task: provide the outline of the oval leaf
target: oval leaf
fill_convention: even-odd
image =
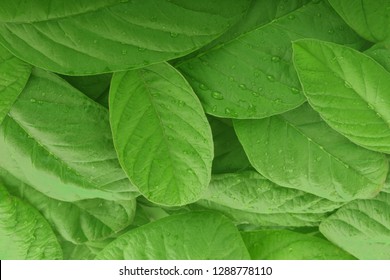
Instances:
[[[230,221],[220,214],[209,212],[191,212],[193,213],[175,215],[167,217],[132,230],[124,234],[111,243],[97,255],[97,259],[106,259],[111,260],[115,259],[156,260],[185,260],[238,259],[249,259],[248,253],[238,231]],[[145,250],[145,244],[147,244],[147,250]]]
[[[4,118],[22,90],[25,86],[27,82],[31,72],[31,66],[18,59],[12,55],[5,49],[0,45],[0,108],[0,125]]]
[[[252,119],[265,117],[288,111],[297,107],[304,102],[305,98],[301,93],[300,84],[292,63],[292,56],[291,41],[301,38],[314,38],[341,43],[358,47],[362,46],[362,41],[342,20],[325,1],[314,1],[304,6],[299,0],[295,8],[288,7],[291,12],[268,23],[263,22],[254,30],[243,34],[219,45],[211,50],[199,55],[180,65],[179,69],[188,79],[204,106],[206,112],[214,116],[242,119]],[[279,1],[272,1],[274,6]]]
[[[390,98],[388,92],[390,85],[390,73],[374,60],[366,55],[350,48],[336,44],[314,40],[300,40],[293,43],[294,55],[294,63],[307,98],[310,104],[330,126],[357,144],[372,150],[386,153],[390,153]]]
[[[144,0],[142,1],[122,1],[103,8],[93,9],[79,14],[30,22],[0,22],[0,42],[16,56],[36,66],[58,73],[76,75],[96,74],[136,68],[178,57],[193,51],[220,35],[239,19],[249,4],[249,0],[217,0],[213,1],[203,0],[194,1],[188,0]]]
[[[328,241],[323,239],[305,234],[284,230],[263,230],[259,231],[242,232],[241,234],[251,256],[252,260],[350,260],[355,258],[342,250]]]
[[[114,74],[110,92],[110,118],[114,142],[120,162],[131,180],[145,197],[156,203],[168,205],[181,205],[196,201],[207,186],[210,180],[211,166],[213,154],[213,150],[211,130],[199,101],[186,81],[175,69],[167,64],[158,64],[143,69],[124,72]]]
[[[68,84],[56,75],[35,69],[29,81],[0,127],[0,166],[15,177],[51,198],[66,201],[73,201],[92,198],[102,198],[110,200],[119,199],[131,199],[139,194],[130,183],[120,166],[113,145],[112,141],[107,109],[97,104]]]
[[[40,215],[38,211],[18,198],[9,195],[4,186],[0,183],[0,259],[5,260],[13,260],[17,259],[21,260],[28,259],[32,260],[45,259],[51,260],[62,258],[62,252],[59,244],[54,234],[47,221]]]
[[[306,104],[295,110],[281,115],[258,120],[238,120],[234,122],[236,131],[249,159],[256,170],[270,180],[281,186],[298,189],[335,201],[348,201],[358,198],[370,198],[377,194],[383,186],[388,169],[388,162],[384,155],[361,148],[333,130],[322,120],[318,114]]]
[[[320,228],[321,233],[325,235],[328,239],[356,257],[360,259],[373,259],[390,260],[390,217],[389,213],[390,205],[390,194],[382,193],[373,199],[367,200],[357,200],[349,203],[341,208],[335,213],[321,223]]]

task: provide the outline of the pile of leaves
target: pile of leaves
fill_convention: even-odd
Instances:
[[[390,259],[390,186],[388,157],[390,146],[390,0],[128,0],[33,0],[27,1],[1,0],[0,12],[0,259]]]

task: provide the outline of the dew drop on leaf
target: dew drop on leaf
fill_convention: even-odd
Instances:
[[[246,84],[240,84],[239,86],[241,89],[246,90],[247,89],[245,85]]]
[[[279,60],[281,60],[279,56],[273,56],[271,59],[271,61],[276,63],[279,62],[281,61]]]
[[[223,100],[224,98],[222,94],[223,93],[217,92],[219,91],[215,91],[211,93],[212,98],[216,99],[217,100]]]
[[[178,35],[178,33],[172,32],[171,31],[170,35],[172,38],[176,38]]]
[[[204,84],[200,84],[199,86],[201,90],[207,90],[208,89],[206,85]]]
[[[275,81],[275,77],[272,75],[267,75],[267,79],[272,82],[274,82]]]
[[[295,19],[295,15],[290,15],[289,14],[288,19],[293,20]]]

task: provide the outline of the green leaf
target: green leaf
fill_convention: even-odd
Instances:
[[[42,19],[45,15],[38,15],[34,22],[12,22],[13,18],[24,18],[12,15],[11,21],[0,22],[0,42],[16,56],[36,66],[58,73],[73,75],[89,75],[137,68],[181,56],[191,52],[201,47],[220,35],[239,19],[249,4],[249,0],[217,0],[213,1],[203,0],[194,1],[188,0],[144,0],[142,1],[111,1],[106,3],[90,4],[83,8],[81,13],[77,14],[81,3],[72,8],[62,10],[63,17],[57,17],[56,13],[49,12],[48,18]],[[99,4],[102,8],[93,8]],[[43,6],[38,9],[44,11]]]
[[[238,231],[228,219],[218,213],[207,212],[195,212],[170,216],[132,230],[124,234],[111,243],[97,255],[97,259],[132,259],[141,260],[184,260],[182,259],[195,260],[228,259],[249,259],[248,253]]]
[[[358,0],[360,1],[352,0],[329,0],[329,2],[340,15],[359,35],[368,40],[374,42],[380,42],[389,39],[388,29],[390,28],[390,2],[387,0]]]
[[[374,59],[380,64],[388,71],[390,72],[390,41],[389,43],[385,42],[386,43],[378,43],[373,46],[369,49],[364,52],[366,54],[370,56]]]
[[[153,202],[165,205],[181,205],[196,201],[207,186],[210,180],[213,151],[211,130],[199,101],[186,81],[173,67],[165,63],[151,66],[138,70],[116,73],[114,74],[110,91],[110,118],[114,142],[120,162],[130,179],[144,196]]]
[[[72,202],[66,202],[50,198],[41,193],[30,186],[22,182],[4,170],[0,168],[0,177],[10,194],[11,194],[29,203],[37,209],[46,219],[57,233],[63,238],[76,244],[107,238],[129,226],[133,220],[136,204],[135,199],[131,200],[125,200],[109,201],[101,199],[91,199]]]
[[[350,260],[355,258],[326,240],[305,234],[303,234],[286,230],[262,230],[260,231],[242,232],[241,234],[251,256],[252,260]]]
[[[19,199],[8,194],[4,186],[0,183],[0,259],[4,260],[27,259],[62,259],[62,252],[60,246],[52,230],[46,220],[41,216],[37,210]]]
[[[206,112],[214,116],[243,119],[254,118],[262,118],[291,110],[304,102],[304,97],[300,92],[300,85],[292,63],[292,56],[291,41],[301,38],[314,38],[332,41],[349,45],[360,48],[364,43],[342,20],[325,1],[316,1],[301,7],[301,3],[296,1],[296,8],[289,7],[289,13],[268,23],[263,22],[254,30],[239,36],[189,60],[179,66],[180,71],[186,76],[203,104]],[[277,6],[278,2],[269,1],[268,5]]]
[[[384,155],[361,148],[333,130],[322,120],[318,114],[306,104],[295,110],[281,115],[258,120],[238,120],[234,122],[235,127],[238,137],[244,148],[253,167],[264,176],[277,184],[285,187],[298,189],[335,201],[348,201],[358,198],[370,198],[377,194],[383,186],[388,170],[388,162]]]
[[[332,211],[341,206],[343,204],[330,201],[326,199],[309,194],[302,191],[282,187],[277,185],[266,179],[255,171],[246,171],[244,172],[227,174],[213,175],[211,182],[203,197],[205,199],[231,208],[250,212],[266,214],[279,213],[324,213]]]
[[[236,209],[207,200],[200,200],[189,206],[193,210],[206,210],[218,212],[231,219],[234,224],[239,225],[251,225],[255,227],[309,227],[318,226],[322,220],[323,220],[330,214],[324,213],[265,213],[267,214],[247,211]]]
[[[127,0],[69,0],[65,1],[61,0],[2,0],[2,4],[0,7],[0,22],[32,22],[49,20],[73,16],[101,9],[122,2],[127,2]]]
[[[241,144],[238,140],[233,127],[231,121],[227,119],[222,119],[209,116],[208,119],[212,130],[214,147],[214,155],[212,169],[212,173],[227,173],[234,172],[251,168],[250,164]]]
[[[130,199],[138,195],[135,188],[130,183],[118,162],[112,141],[107,110],[94,102],[55,75],[36,69],[31,76],[25,88],[0,127],[0,166],[21,181],[33,187],[47,196],[58,200],[71,201],[94,198],[101,198],[110,200],[123,199]]]
[[[0,45],[0,125],[4,118],[22,90],[25,86],[27,82],[31,72],[31,66],[16,58]]]
[[[294,55],[294,63],[307,98],[310,104],[330,126],[348,138],[353,142],[368,149],[386,153],[390,153],[390,99],[388,93],[390,86],[390,73],[374,60],[366,55],[345,46],[314,40],[300,40],[293,43]]]
[[[390,260],[390,217],[389,213],[390,205],[390,194],[382,193],[375,198],[368,200],[357,200],[349,203],[341,208],[335,213],[321,223],[320,228],[321,233],[325,235],[328,239],[356,257],[360,259],[375,259]]]

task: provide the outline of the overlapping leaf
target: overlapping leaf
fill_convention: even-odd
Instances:
[[[377,194],[383,186],[388,170],[388,162],[384,155],[361,148],[333,130],[306,104],[295,110],[281,115],[258,120],[238,120],[234,122],[235,128],[239,138],[253,166],[263,175],[270,180],[282,186],[301,190],[335,201],[348,201],[358,198],[370,198]]]
[[[357,144],[372,150],[386,153],[390,153],[390,99],[388,93],[390,86],[390,73],[374,60],[366,55],[345,46],[314,40],[306,39],[297,41],[293,44],[294,54],[294,63],[307,98],[310,104],[330,126]]]
[[[211,130],[199,101],[186,81],[175,69],[167,64],[157,64],[147,68],[114,74],[110,92],[110,119],[114,141],[121,164],[131,180],[145,197],[154,202],[166,205],[181,205],[196,201],[207,186],[210,180],[213,151]]]
[[[17,198],[9,195],[4,186],[0,182],[0,259],[31,259],[35,260],[40,259],[62,259],[62,252],[60,246],[52,230],[46,220],[40,215],[38,211],[31,206]]]
[[[31,72],[31,66],[23,62],[15,57],[0,45],[0,125],[4,118],[22,90],[26,84]]]
[[[78,3],[77,5],[63,4],[65,8],[58,16],[55,11],[51,11],[50,6],[47,1],[32,10],[41,10],[38,15],[31,18],[25,16],[26,10],[14,9],[13,14],[0,21],[0,42],[16,56],[36,66],[62,74],[83,75],[103,73],[136,68],[181,56],[197,49],[220,35],[239,19],[249,4],[249,0],[220,0],[214,1],[202,0],[198,1],[184,0],[144,0],[140,1],[101,1],[95,3]],[[59,0],[52,4],[60,5]],[[48,6],[49,13],[43,7]]]
[[[118,162],[112,142],[107,110],[89,99],[57,76],[40,70],[35,70],[25,88],[0,127],[0,166],[15,177],[51,198],[66,201],[73,201],[92,198],[117,199],[129,199],[137,195],[136,190],[130,183]]]
[[[381,193],[375,198],[368,200],[357,200],[349,203],[341,208],[335,213],[321,223],[320,230],[328,239],[356,257],[360,259],[375,259],[390,260],[390,217],[389,213],[390,205],[390,194],[386,193]]]
[[[223,259],[249,259],[248,253],[238,231],[228,219],[220,214],[205,211],[203,212],[195,212],[170,216],[130,231],[124,234],[111,243],[97,255],[97,259],[118,259],[169,260],[186,259],[190,260]],[[146,244],[147,250],[144,249]]]
[[[255,30],[242,34],[235,38],[199,55],[180,65],[179,68],[186,76],[204,105],[206,112],[212,115],[223,117],[244,119],[249,118],[261,118],[284,112],[297,107],[304,102],[304,98],[300,93],[300,85],[292,63],[292,57],[291,41],[301,38],[314,38],[336,42],[357,47],[362,46],[362,41],[324,1],[314,1],[304,6],[299,1],[295,1],[295,8],[286,9],[287,14],[266,24],[262,22]],[[279,5],[278,1],[268,1],[268,5],[275,6]],[[274,15],[279,16],[284,13]]]

